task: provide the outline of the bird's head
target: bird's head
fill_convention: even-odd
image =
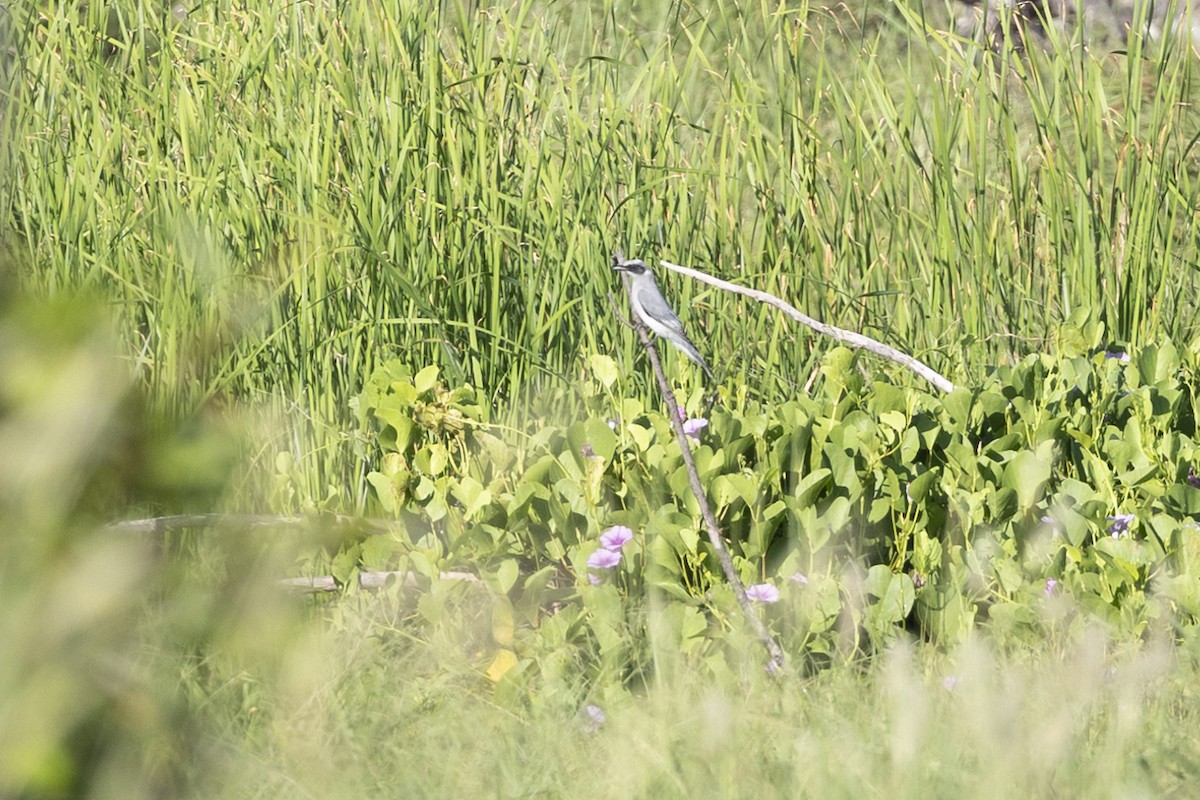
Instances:
[[[614,259],[612,270],[626,272],[632,275],[639,275],[648,271],[647,265],[639,259],[619,260]]]

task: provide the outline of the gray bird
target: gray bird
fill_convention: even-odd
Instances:
[[[686,335],[680,320],[665,299],[657,285],[653,274],[645,263],[639,259],[621,260],[614,258],[612,269],[627,274],[629,283],[629,295],[634,313],[653,333],[669,341],[703,369],[710,380],[715,380],[712,371],[695,346]]]

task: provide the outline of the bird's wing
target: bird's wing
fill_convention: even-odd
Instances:
[[[683,333],[682,323],[676,314],[667,303],[655,285],[641,286],[635,288],[637,300],[644,310],[665,326]]]

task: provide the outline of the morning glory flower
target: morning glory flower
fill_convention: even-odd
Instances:
[[[766,583],[752,585],[746,589],[746,596],[751,600],[762,603],[776,603],[780,598],[779,590],[772,584]]]
[[[589,572],[587,576],[589,584],[593,586],[598,586],[601,584],[601,580],[598,576],[594,574]]]
[[[609,428],[614,431],[618,428],[619,424],[619,420],[615,419],[609,419],[605,422]]]
[[[601,707],[593,704],[588,704],[580,713],[581,718],[585,723],[584,728],[586,732],[591,733],[596,731],[605,723],[607,718],[605,713]]]
[[[694,438],[699,438],[699,431],[708,426],[708,421],[704,418],[692,418],[683,422],[682,426],[685,434]]]
[[[788,579],[791,582],[803,586],[809,583],[809,577],[798,571],[791,575]]]
[[[1129,526],[1135,518],[1133,514],[1117,514],[1106,518],[1111,523],[1107,529],[1113,538],[1119,538],[1128,533]]]
[[[1189,469],[1187,479],[1188,484],[1195,488],[1200,488],[1200,476],[1197,475],[1194,465],[1189,465]]]
[[[599,541],[603,549],[613,551],[620,551],[633,537],[633,533],[631,529],[625,526],[618,525],[609,528],[599,537]]]
[[[1128,363],[1130,360],[1130,356],[1127,352],[1115,351],[1105,351],[1105,359],[1117,360],[1123,363]]]
[[[1056,591],[1058,585],[1058,581],[1052,578],[1048,578],[1045,583],[1044,594],[1048,597],[1052,596]]]
[[[587,562],[588,567],[595,569],[611,569],[621,562],[621,554],[619,550],[612,550],[601,548],[593,553],[589,558]]]

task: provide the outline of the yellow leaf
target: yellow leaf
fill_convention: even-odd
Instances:
[[[511,669],[517,665],[518,661],[517,657],[511,650],[501,649],[496,654],[492,662],[485,673],[490,680],[495,683],[500,681]]]

